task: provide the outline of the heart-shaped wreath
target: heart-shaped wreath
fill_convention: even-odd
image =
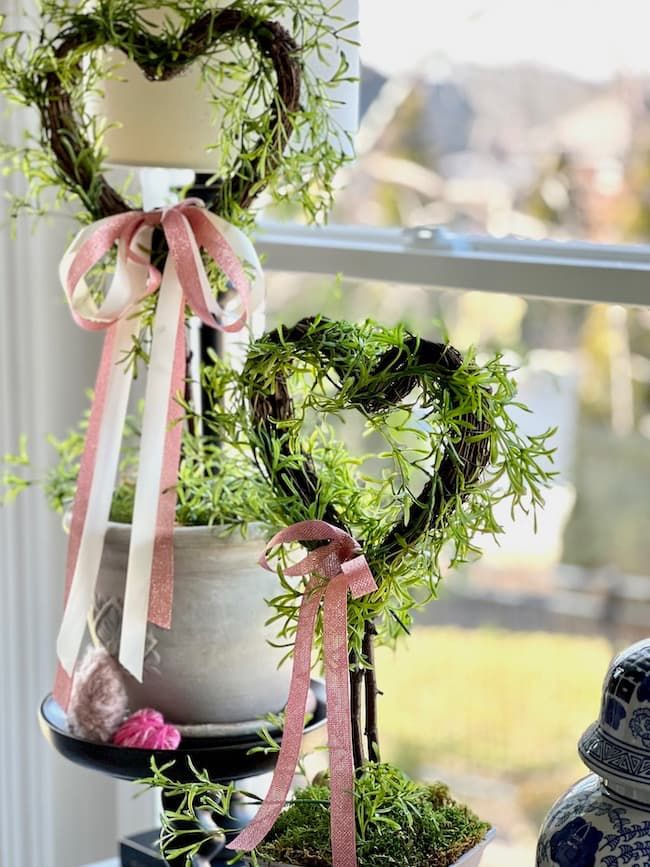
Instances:
[[[134,60],[150,81],[165,81],[177,76],[233,34],[253,42],[260,53],[271,58],[277,81],[277,97],[269,108],[271,136],[266,142],[258,141],[248,153],[241,153],[230,178],[221,179],[207,185],[206,205],[217,213],[223,213],[225,206],[224,196],[246,209],[264,186],[263,179],[280,161],[293,129],[293,116],[299,107],[300,89],[300,67],[297,59],[298,45],[278,22],[259,19],[238,9],[208,11],[184,29],[171,43],[169,39],[143,28],[134,32],[129,21],[114,21],[109,32],[100,28],[96,17],[89,14],[76,16],[74,24],[65,30],[56,41],[54,53],[58,62],[73,57],[80,58],[88,52],[105,47],[123,48],[130,45]],[[113,188],[102,174],[96,175],[74,157],[93,148],[80,130],[69,94],[76,80],[66,82],[55,72],[46,76],[44,98],[40,108],[43,129],[61,170],[71,187],[81,189],[87,194],[93,185],[97,185],[99,212],[92,216],[103,217],[130,210],[132,206]],[[82,65],[77,63],[77,75],[82,76]]]
[[[18,147],[3,144],[3,160],[26,176],[29,186],[26,198],[15,198],[15,205],[43,208],[42,192],[55,186],[61,195],[78,197],[91,220],[121,213],[135,206],[107,180],[103,170],[102,123],[91,108],[88,97],[101,88],[103,79],[115,74],[107,60],[111,51],[118,51],[135,64],[149,80],[163,82],[184,73],[193,64],[200,65],[207,100],[219,105],[222,121],[215,130],[215,176],[201,186],[201,196],[212,211],[236,223],[248,222],[251,203],[265,187],[274,199],[300,206],[312,220],[331,206],[333,177],[345,160],[350,141],[329,111],[335,103],[333,90],[347,79],[345,26],[326,0],[304,4],[297,0],[232,0],[226,8],[209,9],[193,0],[99,0],[80,9],[76,0],[44,4],[41,32],[9,30],[10,19],[0,19],[0,91],[12,101],[36,108],[41,118],[41,137]],[[326,56],[335,70],[330,79],[312,73],[309,58]],[[166,13],[162,24],[154,28],[147,15],[152,9]]]
[[[428,584],[433,597],[443,571],[442,556],[457,564],[476,552],[475,534],[502,532],[492,509],[503,499],[525,510],[543,502],[541,489],[550,476],[543,466],[549,457],[548,433],[522,437],[509,414],[517,389],[500,357],[480,366],[471,354],[465,359],[450,344],[423,340],[401,328],[385,329],[370,321],[358,325],[315,317],[270,332],[251,346],[241,379],[250,419],[249,440],[257,466],[273,493],[277,521],[289,525],[320,518],[357,538],[376,581],[377,591],[348,602],[353,744],[357,766],[362,762],[361,691],[365,682],[367,755],[378,760],[373,646],[375,636],[392,641],[408,623],[413,607],[423,602],[422,591]],[[383,436],[393,467],[369,479],[324,419],[328,413],[341,418],[350,408],[361,414],[369,431]],[[294,636],[300,590],[285,580],[283,593],[270,602],[283,626],[280,634],[289,641]],[[310,414],[314,412],[321,437],[310,434]]]
[[[291,328],[281,328],[269,333],[264,342],[252,347],[244,377],[249,383],[249,401],[257,437],[253,445],[278,497],[299,497],[307,513],[318,507],[318,517],[353,533],[353,519],[346,508],[337,507],[326,498],[314,463],[299,434],[301,419],[297,417],[288,382],[294,370],[306,366],[315,374],[314,384],[307,402],[321,410],[353,408],[375,421],[375,429],[386,434],[388,416],[408,404],[408,412],[428,416],[423,437],[428,441],[426,481],[418,495],[408,491],[398,520],[378,538],[359,539],[379,580],[383,571],[429,533],[442,530],[455,509],[461,508],[490,459],[490,427],[481,404],[467,410],[468,390],[463,387],[463,357],[449,344],[431,342],[404,332],[400,344],[379,352],[366,327],[319,318],[305,318]],[[444,408],[446,417],[453,418],[453,428],[441,432],[438,424],[431,424],[431,416]],[[337,395],[333,400],[324,393],[322,402],[313,397],[326,381]],[[275,472],[278,449],[289,461],[280,472]],[[349,367],[350,345],[357,342],[356,366]]]
[[[421,587],[423,570],[427,570],[433,591],[441,572],[437,559],[450,539],[460,560],[471,547],[470,537],[485,516],[481,475],[490,460],[495,437],[490,421],[495,417],[490,388],[451,345],[423,340],[399,329],[391,332],[369,322],[359,325],[317,317],[304,319],[291,328],[278,328],[251,346],[243,375],[251,422],[251,446],[286,523],[319,517],[357,536],[379,586],[378,592],[350,604],[351,644],[361,650],[361,635],[376,621],[384,636],[398,632],[414,603],[410,590],[416,584]],[[337,453],[326,428],[324,449],[315,449],[305,430],[309,413],[314,410],[321,425],[327,412],[338,416],[348,408],[360,412],[372,430],[389,442],[394,467],[383,483],[385,497],[357,474],[349,475],[345,446]],[[286,617],[290,637],[295,609],[290,587],[286,596],[274,601],[279,617]],[[413,493],[410,469],[416,464],[425,481],[419,493]],[[291,395],[291,382],[294,373],[306,387],[296,401]],[[329,455],[320,475],[315,451]],[[399,437],[415,435],[415,445],[407,446]],[[461,510],[467,511],[464,520],[453,520]],[[403,417],[395,424],[396,413]]]
[[[432,597],[446,564],[456,565],[479,552],[476,537],[503,532],[494,510],[500,501],[527,513],[543,503],[543,489],[548,482],[552,429],[533,436],[521,433],[512,413],[521,410],[510,369],[499,356],[480,364],[470,352],[464,357],[448,343],[425,340],[399,327],[389,329],[370,321],[357,324],[318,316],[270,332],[251,345],[243,372],[238,378],[237,393],[243,395],[249,420],[245,436],[258,471],[263,474],[274,510],[264,518],[280,526],[318,518],[342,528],[358,539],[379,586],[378,592],[350,602],[350,642],[359,652],[366,621],[375,621],[384,639],[394,639],[407,624],[413,606],[423,602],[422,591],[429,584]],[[327,418],[344,420],[345,411],[358,411],[374,440],[370,465],[353,456]],[[290,638],[295,609],[290,585],[285,596],[274,601],[279,620],[285,618]],[[376,460],[382,453],[387,460],[379,468]]]

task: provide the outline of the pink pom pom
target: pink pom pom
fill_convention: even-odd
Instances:
[[[161,750],[173,750],[177,748],[181,739],[180,731],[172,725],[166,724],[162,715],[154,709],[146,708],[136,712],[127,719],[114,734],[112,741],[115,745],[126,747]]]

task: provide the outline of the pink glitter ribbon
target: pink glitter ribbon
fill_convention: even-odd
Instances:
[[[186,356],[184,310],[186,305],[208,326],[231,333],[242,329],[249,315],[251,288],[238,254],[254,266],[256,287],[262,280],[261,266],[250,241],[235,227],[206,210],[200,200],[189,199],[169,208],[145,212],[129,212],[104,219],[82,230],[63,257],[60,274],[75,322],[86,330],[107,330],[98,374],[72,514],[66,573],[65,609],[57,644],[59,661],[53,695],[64,708],[68,705],[71,680],[84,636],[86,618],[92,602],[109,516],[131,383],[123,362],[140,327],[137,311],[145,296],[158,292],[147,379],[120,647],[120,663],[141,681],[147,621],[168,629],[171,624],[173,585],[173,530],[175,518],[177,471],[180,455],[183,410],[175,398],[184,386]],[[240,298],[242,313],[231,319],[214,298],[201,258],[201,247],[214,259]],[[97,304],[85,282],[85,276],[118,244],[114,278],[102,302]],[[153,227],[162,228],[169,250],[162,276],[149,260]]]
[[[374,591],[377,587],[365,557],[359,553],[357,543],[348,533],[324,521],[310,520],[295,524],[273,536],[267,548],[286,542],[326,541],[330,543],[314,550],[298,563],[283,570],[286,576],[311,575],[305,589],[299,613],[293,659],[293,667],[281,747],[270,788],[254,819],[229,845],[232,850],[249,851],[255,848],[269,832],[286,803],[298,760],[303,733],[305,712],[310,684],[312,642],[319,608],[323,600],[323,634],[327,705],[328,744],[330,760],[331,836],[334,867],[356,867],[356,831],[354,793],[354,770],[350,713],[349,674],[347,631],[347,593],[355,599]],[[264,555],[259,562],[266,568],[270,568]]]

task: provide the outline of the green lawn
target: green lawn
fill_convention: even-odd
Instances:
[[[418,629],[395,654],[385,649],[379,650],[377,662],[379,685],[385,694],[380,700],[380,720],[384,755],[412,771],[429,765],[520,780],[539,773],[575,772],[577,778],[583,768],[576,756],[576,740],[598,713],[601,685],[612,651],[605,639],[534,633],[428,627]]]

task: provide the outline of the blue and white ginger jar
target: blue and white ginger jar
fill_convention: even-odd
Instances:
[[[650,867],[650,640],[644,640],[622,651],[611,663],[604,681],[600,718],[583,733],[578,746],[580,756],[588,768],[594,772],[569,789],[552,807],[541,829],[537,851],[537,867]]]

